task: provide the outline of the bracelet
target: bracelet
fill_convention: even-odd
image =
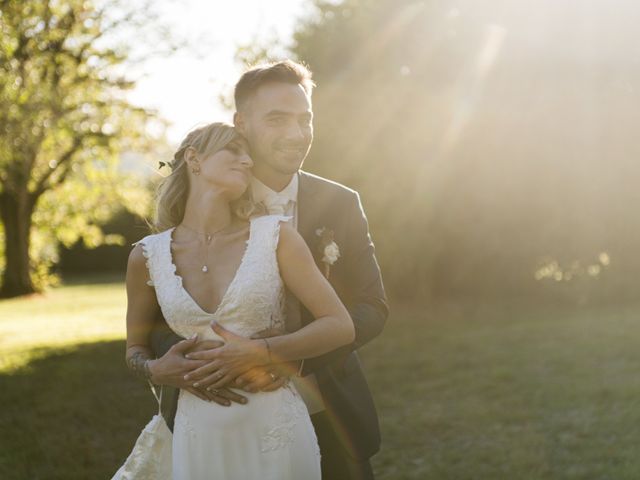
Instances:
[[[270,345],[266,338],[261,339],[265,342],[266,350],[267,348],[268,358],[268,363],[272,363],[271,352],[271,350]]]

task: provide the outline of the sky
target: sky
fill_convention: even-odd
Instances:
[[[194,127],[205,122],[216,121],[231,121],[233,115],[221,105],[219,98],[221,94],[230,95],[233,86],[243,69],[234,59],[237,46],[255,41],[276,38],[286,45],[291,37],[297,22],[310,9],[310,0],[280,0],[267,2],[258,0],[182,0],[161,5],[161,21],[196,46],[197,51],[183,50],[168,58],[156,59],[145,62],[143,71],[136,75],[138,79],[136,88],[130,93],[130,99],[138,105],[155,108],[170,124],[167,134],[170,142],[176,145]]]

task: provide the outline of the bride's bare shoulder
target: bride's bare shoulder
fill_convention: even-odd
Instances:
[[[140,243],[136,243],[131,251],[129,255],[128,260],[127,268],[128,270],[132,268],[136,269],[140,269],[142,267],[146,267],[146,259],[144,253],[143,247]]]
[[[138,242],[131,251],[128,258],[126,277],[126,282],[129,287],[136,285],[143,285],[148,283],[147,259],[144,253],[143,246]]]

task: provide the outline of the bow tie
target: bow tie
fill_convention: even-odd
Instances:
[[[292,201],[290,199],[280,195],[274,194],[270,194],[262,201],[267,209],[269,214],[285,215],[287,209]]]

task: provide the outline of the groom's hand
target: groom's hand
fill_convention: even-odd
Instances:
[[[275,369],[268,366],[266,367],[255,367],[237,377],[233,383],[234,387],[240,388],[248,392],[267,391],[273,391],[279,389],[286,383],[287,377],[279,375]]]
[[[221,405],[228,405],[232,402],[247,403],[245,398],[223,388],[213,392],[194,386],[192,382],[184,378],[188,373],[206,364],[206,361],[185,359],[184,355],[191,351],[209,350],[219,347],[224,343],[217,341],[204,341],[198,342],[195,336],[189,339],[183,340],[173,345],[165,355],[148,363],[152,382],[159,385],[166,385],[186,390],[205,401],[214,401]]]
[[[160,385],[166,385],[187,390],[201,398],[207,400],[201,393],[192,391],[191,385],[184,378],[185,374],[203,365],[206,362],[186,359],[183,355],[196,345],[196,336],[174,344],[162,357],[150,361],[148,365],[151,376],[150,379],[153,383]]]

